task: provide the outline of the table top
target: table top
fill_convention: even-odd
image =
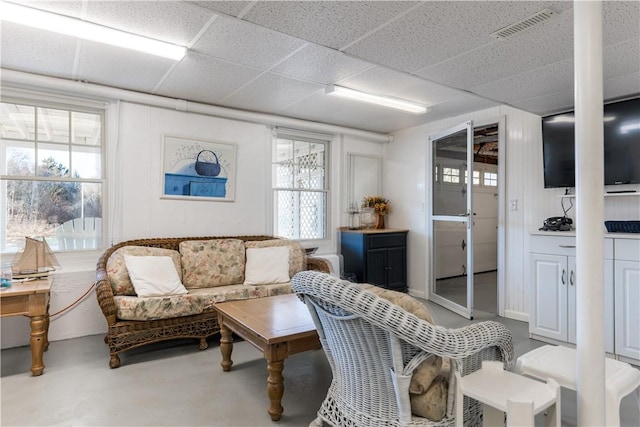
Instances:
[[[257,334],[269,343],[282,342],[297,338],[301,338],[315,333],[316,329],[307,307],[304,303],[300,301],[296,294],[287,294],[277,296],[226,302],[215,304],[215,309],[221,314]]]
[[[50,275],[48,278],[22,282],[13,282],[11,287],[5,288],[1,288],[0,293],[0,298],[5,297],[24,295],[43,293],[51,292],[50,291],[53,279]]]

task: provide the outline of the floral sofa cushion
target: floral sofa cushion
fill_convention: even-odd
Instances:
[[[289,277],[291,278],[297,273],[306,269],[307,261],[306,253],[303,247],[298,242],[284,239],[273,239],[275,240],[252,241],[246,241],[245,244],[246,248],[261,248],[277,246],[289,246]]]
[[[175,264],[178,275],[182,280],[181,257],[178,251],[167,249],[142,246],[125,246],[116,250],[107,261],[106,268],[109,279],[115,295],[124,295],[135,296],[136,294],[125,264],[124,255],[140,256],[170,256]]]
[[[244,241],[237,239],[211,239],[213,240],[184,241],[180,243],[179,248],[182,259],[183,285],[188,289],[213,287],[227,285],[240,284],[244,282],[245,259],[245,250]]]
[[[138,320],[143,321],[165,319],[198,314],[212,309],[215,303],[226,301],[265,297],[291,293],[291,283],[269,285],[246,285],[240,284],[207,288],[200,288],[190,289],[188,294],[175,296],[138,298],[134,296],[116,296],[115,300],[118,318],[124,320]]]

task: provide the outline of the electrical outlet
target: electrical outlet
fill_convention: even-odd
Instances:
[[[517,211],[518,207],[518,200],[516,199],[512,199],[514,200],[510,200],[510,210],[513,211]]]

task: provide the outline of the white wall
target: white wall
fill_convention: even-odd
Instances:
[[[232,235],[270,234],[271,143],[272,135],[270,126],[122,102],[112,106],[107,115],[107,179],[108,205],[105,212],[109,244],[136,238]],[[237,144],[236,194],[234,202],[226,202],[161,199],[162,189],[162,138],[164,134],[233,143]],[[51,320],[49,335],[50,342],[106,332],[106,322],[99,308],[92,288],[95,277],[95,266],[100,252],[58,254],[62,269],[53,274],[50,313],[55,313],[71,304],[88,290],[89,292],[78,305]],[[381,155],[383,145],[350,136],[337,135],[331,143],[331,201],[330,231],[347,224],[346,207],[343,203],[346,179],[345,163],[347,151]],[[29,345],[29,319],[21,317],[1,318],[1,348]],[[337,232],[330,232],[330,239],[317,253],[337,253]]]
[[[115,242],[140,237],[168,237],[173,236],[255,234],[269,233],[270,126],[163,109],[124,102],[110,110],[108,115],[107,172],[109,242]],[[506,262],[504,266],[506,281],[505,316],[524,319],[528,316],[528,291],[525,278],[529,231],[538,228],[545,217],[561,215],[559,190],[543,190],[541,128],[539,116],[503,106],[396,132],[394,141],[389,144],[374,143],[351,136],[339,135],[331,143],[331,240],[319,253],[337,252],[337,228],[347,224],[346,176],[346,156],[349,152],[383,156],[383,195],[391,201],[392,212],[388,218],[388,227],[408,228],[408,280],[411,293],[424,298],[427,289],[428,241],[425,230],[425,155],[428,135],[471,119],[478,121],[498,120],[502,115],[506,116],[506,201],[518,200],[518,211],[506,211],[505,221],[506,241]],[[162,136],[166,134],[238,143],[237,185],[235,202],[219,202],[161,199]],[[82,254],[72,253],[59,257],[63,268],[54,275],[50,312],[54,313],[71,304],[93,285],[95,266],[99,253]],[[50,341],[106,332],[106,324],[92,291],[76,306],[51,320]],[[29,343],[29,323],[27,318],[11,317],[0,321],[2,349]],[[609,219],[640,219],[640,205],[637,198],[611,198],[605,200],[605,217]]]
[[[408,278],[410,291],[413,295],[424,297],[428,295],[429,259],[429,238],[426,234],[426,211],[428,201],[425,191],[425,173],[428,135],[442,131],[469,120],[476,122],[498,121],[501,116],[506,116],[505,178],[505,205],[516,199],[518,207],[516,211],[511,211],[505,206],[505,264],[499,266],[505,274],[504,316],[526,321],[528,317],[527,265],[529,232],[540,227],[545,217],[563,215],[558,196],[564,189],[544,189],[540,117],[511,107],[500,106],[411,128],[395,133],[393,142],[385,146],[383,172],[383,192],[396,208],[389,218],[389,226],[410,229],[408,240]],[[605,200],[605,217],[612,219],[640,219],[640,209],[637,198],[610,198]],[[574,216],[575,209],[569,215]]]

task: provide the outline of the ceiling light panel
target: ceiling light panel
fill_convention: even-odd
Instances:
[[[379,105],[404,111],[414,114],[423,114],[428,111],[427,107],[406,101],[393,98],[370,94],[339,86],[329,85],[326,89],[325,93],[329,95],[341,97],[367,103]]]
[[[3,21],[13,22],[18,24],[93,41],[125,48],[175,60],[181,60],[185,55],[187,50],[185,46],[180,46],[121,31],[73,18],[0,1],[0,16]]]

